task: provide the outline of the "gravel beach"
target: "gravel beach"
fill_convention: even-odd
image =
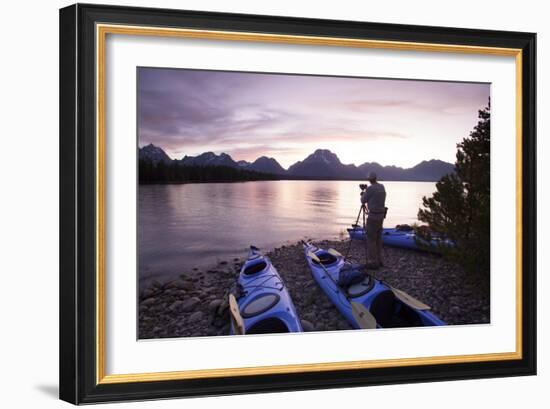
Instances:
[[[237,258],[221,262],[209,269],[184,272],[175,280],[163,283],[155,281],[139,294],[139,339],[225,335],[229,334],[229,320],[227,308],[227,297],[230,290],[235,284],[243,259]],[[490,315],[489,280],[481,275],[468,274],[459,266],[435,255],[400,249],[383,247],[384,267],[373,272],[376,278],[384,280],[394,287],[405,291],[432,307],[432,311],[450,325],[489,323]],[[267,254],[286,284],[306,331],[323,331],[346,330],[352,329],[314,281],[305,260],[301,243],[277,248]],[[333,247],[345,255],[350,244],[350,240],[314,242],[320,247]],[[359,260],[364,260],[364,245],[354,240],[349,257]]]

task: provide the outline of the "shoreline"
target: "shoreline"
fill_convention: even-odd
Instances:
[[[227,183],[229,184],[236,183],[261,182],[297,181],[314,181],[337,182],[364,182],[366,179],[347,179],[337,178],[333,179],[321,178],[317,179],[295,178],[282,179],[258,179],[236,180],[225,180],[191,181],[146,181],[140,180],[137,185],[172,185],[195,184]],[[439,180],[417,179],[386,179],[382,182],[401,182],[408,183],[412,182],[417,183],[437,183]]]
[[[150,285],[139,292],[138,321],[139,339],[229,335],[229,320],[227,308],[227,297],[237,279],[244,257],[221,261],[213,267],[194,271],[182,272],[177,279],[163,283],[153,280]],[[433,312],[450,325],[479,324],[489,323],[490,315],[489,282],[483,279],[481,274],[474,276],[468,274],[459,266],[436,255],[384,246],[383,254],[384,266],[374,272],[374,276],[410,294],[431,306]],[[346,330],[352,329],[318,286],[312,277],[303,255],[302,246],[300,242],[289,245],[282,245],[267,253],[288,289],[305,330],[310,331],[323,331]],[[314,243],[322,247],[332,247],[345,254],[350,244],[350,239],[318,241]],[[353,240],[350,257],[360,260],[364,258],[364,244]]]

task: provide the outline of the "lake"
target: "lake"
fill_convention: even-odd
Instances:
[[[139,230],[138,238],[140,283],[143,284],[153,279],[164,280],[176,277],[178,273],[196,268],[211,267],[221,261],[245,257],[248,247],[252,244],[265,251],[306,238],[315,240],[326,239],[347,238],[346,228],[355,222],[360,206],[358,181],[258,181],[258,182],[152,185],[139,185]],[[417,221],[417,214],[423,196],[430,196],[435,190],[435,182],[384,182],[387,194],[386,204],[389,209],[384,226],[389,227],[405,223],[410,224]]]

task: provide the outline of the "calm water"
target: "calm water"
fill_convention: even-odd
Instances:
[[[142,283],[154,279],[167,279],[182,271],[188,271],[194,267],[208,267],[220,261],[245,256],[248,245],[253,244],[265,250],[305,238],[324,239],[347,237],[346,229],[355,221],[360,206],[358,182],[344,181],[263,181],[259,182],[167,185],[139,185],[139,261],[140,279]],[[435,182],[384,182],[387,194],[387,206],[389,210],[385,226],[414,222],[423,196],[432,194],[435,189]]]

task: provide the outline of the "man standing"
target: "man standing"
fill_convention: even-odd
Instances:
[[[363,190],[361,197],[361,203],[367,205],[368,215],[365,229],[367,246],[367,268],[378,269],[382,264],[381,254],[382,248],[382,243],[383,221],[385,217],[386,209],[385,204],[386,194],[384,186],[377,182],[377,175],[373,172],[369,172],[367,179],[370,183],[369,187]]]

